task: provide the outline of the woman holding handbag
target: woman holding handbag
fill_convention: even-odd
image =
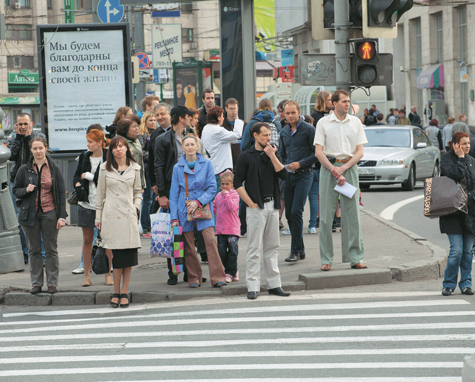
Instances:
[[[82,227],[83,239],[83,244],[82,249],[84,265],[84,280],[82,286],[86,287],[93,285],[90,277],[91,263],[91,255],[93,246],[94,236],[96,208],[95,201],[100,165],[106,161],[108,151],[106,148],[110,144],[110,139],[105,140],[104,132],[93,128],[86,136],[88,150],[80,154],[76,171],[73,177],[73,181],[77,195],[78,201],[78,227]],[[105,274],[105,281],[106,285],[113,285],[109,268],[109,272]],[[112,251],[106,250],[110,266],[112,259]]]
[[[130,280],[132,267],[138,264],[138,250],[141,246],[139,230],[139,218],[142,199],[142,192],[140,172],[140,167],[134,160],[126,140],[122,136],[117,136],[111,140],[106,163],[101,164],[98,182],[96,198],[96,214],[95,225],[100,231],[104,248],[112,249],[113,257],[112,261],[113,269],[114,293],[111,299],[111,305],[116,309],[119,305],[124,308],[129,307],[129,301],[127,291]]]
[[[183,226],[185,264],[187,269],[189,287],[195,288],[200,287],[202,283],[202,269],[195,249],[194,236],[193,232],[195,225],[202,234],[207,252],[211,283],[215,287],[220,287],[226,285],[224,269],[218,251],[215,236],[212,202],[216,193],[216,182],[213,167],[210,160],[197,153],[199,146],[198,138],[193,134],[189,134],[182,139],[182,149],[184,154],[174,166],[170,194],[170,210],[172,226]]]
[[[474,237],[472,222],[475,218],[471,209],[471,204],[469,201],[469,214],[460,211],[440,217],[440,231],[447,234],[450,244],[450,249],[444,276],[442,295],[447,296],[451,295],[454,291],[457,285],[457,279],[460,268],[461,276],[459,286],[462,294],[473,295],[471,274],[473,257],[472,252]],[[465,179],[469,196],[475,192],[475,159],[468,155],[470,148],[470,136],[464,132],[458,132],[453,135],[449,145],[450,150],[441,157],[441,175],[446,176],[455,181],[459,182]]]
[[[50,157],[46,155],[48,148],[46,141],[43,137],[32,137],[29,145],[32,156],[30,161],[20,167],[15,178],[13,192],[20,204],[20,211],[18,221],[21,225],[27,240],[29,251],[30,276],[32,285],[31,294],[40,294],[44,281],[44,267],[46,275],[47,292],[52,294],[57,292],[59,271],[58,242],[58,232],[65,224],[65,220],[68,215],[66,211],[65,184],[59,167]],[[42,240],[45,248],[45,264],[43,265],[41,250]]]

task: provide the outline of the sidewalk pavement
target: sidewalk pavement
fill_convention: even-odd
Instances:
[[[368,210],[362,209],[361,218],[365,250],[364,262],[369,268],[362,270],[351,269],[349,263],[342,263],[340,228],[333,236],[335,256],[331,271],[322,273],[318,245],[318,234],[306,234],[309,211],[308,207],[304,214],[304,241],[306,248],[306,259],[293,263],[284,262],[290,251],[291,235],[280,235],[279,265],[283,289],[287,291],[296,291],[390,283],[394,281],[412,281],[424,279],[436,279],[442,276],[446,265],[446,251],[428,242],[423,238],[381,218]],[[82,243],[82,230],[74,226],[66,226],[59,232],[59,248],[60,270],[58,293],[53,295],[42,293],[38,295],[32,295],[28,292],[31,287],[28,265],[24,271],[0,275],[0,303],[7,305],[43,306],[47,305],[81,305],[108,304],[114,287],[105,285],[104,276],[91,273],[92,285],[88,287],[82,287],[83,275],[75,275],[70,272],[79,266]],[[187,283],[183,282],[183,275],[179,275],[179,283],[174,286],[167,285],[167,275],[166,259],[149,257],[150,239],[142,238],[142,247],[139,251],[139,265],[133,268],[129,290],[132,303],[144,303],[164,301],[175,301],[203,297],[214,297],[236,295],[246,296],[245,265],[246,259],[247,237],[242,237],[239,242],[238,266],[241,280],[220,288],[213,288],[208,280],[200,289],[190,289]],[[207,264],[202,264],[204,277],[209,278]],[[267,286],[263,285],[261,291],[265,292]],[[261,282],[265,283],[265,278],[261,278]]]

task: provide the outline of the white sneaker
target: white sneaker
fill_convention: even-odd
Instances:
[[[287,229],[283,231],[282,234],[283,235],[291,235],[290,229]]]
[[[84,274],[84,268],[80,267],[77,268],[71,272],[74,274]]]
[[[307,233],[310,234],[316,234],[316,228],[314,227],[310,228],[308,228]]]

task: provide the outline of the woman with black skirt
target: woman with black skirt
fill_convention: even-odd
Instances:
[[[124,308],[129,307],[129,301],[127,291],[130,280],[132,266],[138,265],[138,250],[141,246],[139,231],[139,222],[142,197],[142,189],[140,173],[140,167],[134,160],[125,138],[117,136],[111,140],[106,162],[100,166],[100,170],[96,198],[96,227],[100,230],[104,248],[112,249],[113,256],[112,263],[113,267],[114,293],[111,299],[111,305],[116,309],[119,305]]]

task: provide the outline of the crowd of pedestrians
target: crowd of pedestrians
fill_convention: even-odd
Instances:
[[[134,115],[130,107],[119,108],[111,126],[90,125],[85,136],[86,151],[79,155],[73,182],[78,204],[78,224],[83,234],[81,265],[72,272],[84,274],[83,287],[91,286],[91,254],[94,241],[100,239],[108,257],[113,276],[106,272],[104,283],[115,286],[110,303],[114,307],[127,307],[132,268],[138,264],[138,250],[141,246],[140,234],[147,239],[152,236],[151,215],[159,211],[169,213],[172,226],[180,226],[183,231],[184,266],[183,279],[192,288],[199,288],[206,282],[201,263],[208,263],[210,284],[215,288],[240,280],[237,263],[239,238],[247,233],[246,264],[245,276],[249,299],[256,299],[260,291],[262,258],[268,294],[289,296],[282,288],[277,258],[284,215],[289,227],[284,233],[291,234],[291,249],[284,261],[292,263],[305,259],[303,211],[308,198],[310,210],[308,233],[313,234],[319,229],[321,271],[330,271],[334,260],[332,234],[339,223],[340,205],[348,219],[350,267],[364,270],[364,253],[358,196],[348,197],[334,190],[348,183],[358,188],[358,164],[367,142],[363,122],[383,123],[384,117],[373,104],[361,119],[350,113],[350,95],[341,89],[332,94],[324,90],[318,94],[315,109],[310,116],[301,115],[300,105],[294,99],[280,102],[275,111],[270,100],[262,99],[247,124],[239,118],[239,102],[233,98],[226,100],[224,109],[215,105],[214,90],[205,89],[202,96],[203,106],[198,110],[179,105],[173,107],[150,95],[142,100],[140,115]],[[65,185],[59,168],[48,155],[46,137],[32,132],[31,116],[21,113],[15,126],[16,137],[10,144],[13,166],[10,179],[16,204],[25,263],[29,262],[33,295],[39,293],[46,282],[50,294],[58,291],[58,268],[57,236],[66,219]],[[434,119],[426,131],[430,139],[442,150],[448,145],[459,159],[463,151],[452,144],[453,133],[466,134],[465,123],[449,123],[442,132]],[[390,124],[418,124],[421,120],[413,107],[408,118],[404,110],[393,110],[386,120]],[[177,285],[178,279],[168,258],[168,285]],[[471,290],[471,279],[463,281],[464,293]],[[453,281],[448,281],[443,290],[454,289]],[[464,255],[468,240],[461,241]],[[447,167],[444,171],[453,175],[454,170]],[[451,264],[451,280],[456,266]]]

